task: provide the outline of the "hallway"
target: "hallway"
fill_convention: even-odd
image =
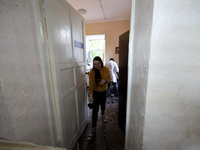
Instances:
[[[200,68],[200,0],[176,0],[172,1],[164,0],[132,0],[130,20],[108,20],[101,22],[86,23],[84,18],[64,0],[0,0],[0,44],[0,138],[16,142],[27,142],[39,145],[71,149],[87,149],[146,150],[200,150]],[[122,78],[127,78],[126,118],[126,135],[118,128],[118,99],[113,97],[107,101],[107,123],[103,123],[99,120],[96,137],[89,139],[87,135],[91,130],[91,122],[88,123],[89,118],[88,114],[85,72],[86,68],[86,35],[92,35],[105,34],[105,48],[104,63],[112,57],[121,65],[118,61],[120,54],[124,52],[119,43],[119,36],[130,29],[128,49],[128,59],[128,72],[127,77],[123,75],[119,66],[119,72]],[[119,46],[119,55],[117,50]],[[77,148],[74,147],[77,142]]]
[[[77,143],[73,150],[122,150],[124,149],[125,135],[121,130],[118,125],[118,97],[109,97],[111,98],[107,98],[106,106],[106,110],[105,114],[108,122],[104,123],[101,120],[101,115],[99,111],[98,122],[96,132],[96,136],[95,136],[91,138],[88,135],[91,131],[92,130],[91,119],[92,110],[90,110],[90,121],[88,125],[80,138]]]

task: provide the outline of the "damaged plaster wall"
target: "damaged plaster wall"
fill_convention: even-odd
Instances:
[[[40,55],[38,47],[35,23],[41,24],[41,20],[35,20],[33,4],[40,1],[14,0],[1,0],[0,3],[0,47],[0,82],[1,80],[0,99],[1,103],[0,108],[1,121],[0,126],[0,134],[1,138],[19,141],[23,141],[32,142],[36,144],[52,145],[52,140],[49,122],[48,106],[46,102],[46,96],[41,66]],[[39,8],[35,9],[39,11]]]
[[[7,109],[7,107],[5,103],[5,97],[4,99],[2,89],[1,82],[0,80],[0,138],[3,139],[8,139],[13,140],[17,139],[15,137],[14,131],[11,125],[11,122],[9,113]]]
[[[131,29],[130,37],[129,64],[127,111],[126,140],[126,149],[143,150],[199,150],[200,148],[200,120],[199,116],[200,112],[200,80],[199,76],[200,72],[200,24],[200,1],[196,0],[185,0],[187,1],[177,0],[172,1],[164,0],[163,1],[157,0],[152,1],[138,0],[132,0],[132,6]],[[152,26],[147,21],[152,17]],[[150,48],[147,46],[150,40]]]
[[[184,0],[186,1],[178,0],[171,1],[165,0],[154,0],[154,12],[151,45],[151,52],[150,57],[147,96],[146,104],[145,123],[144,133],[143,150],[154,150],[158,149],[167,150],[200,150],[200,116],[199,118],[200,110],[200,77],[199,79],[200,71],[200,41],[199,43],[200,35],[200,1],[196,0]]]
[[[127,112],[126,135],[126,150],[141,150],[142,147],[143,135],[144,116],[145,110],[147,82],[148,78],[148,70],[150,50],[151,29],[152,21],[153,5],[153,1],[145,0],[132,0],[132,14],[130,40],[129,40],[131,44],[129,48],[129,63],[128,70],[129,68],[128,81],[128,85]]]

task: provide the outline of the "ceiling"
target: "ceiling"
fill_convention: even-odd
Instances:
[[[86,13],[81,15],[85,18],[85,24],[90,23],[107,22],[111,21],[128,20],[130,19],[131,9],[131,0],[66,0],[68,3],[78,11],[80,9],[85,9],[86,11]]]

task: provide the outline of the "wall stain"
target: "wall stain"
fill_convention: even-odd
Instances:
[[[51,74],[52,87],[53,89],[54,103],[55,105],[54,106],[56,114],[56,122],[57,126],[58,138],[61,139],[60,132],[60,130],[58,118],[58,114],[56,102],[55,91],[54,85],[53,74],[51,62],[50,50],[49,43],[48,35],[47,26],[47,22],[46,17],[44,17],[45,29],[46,33],[46,37],[48,49],[49,62]]]

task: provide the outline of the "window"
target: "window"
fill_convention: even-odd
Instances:
[[[104,34],[102,35],[94,35],[86,36],[86,48],[87,64],[87,71],[89,71],[93,66],[93,62],[92,62],[94,57],[97,56],[101,57],[104,63],[104,59],[105,55],[104,57],[105,47],[105,36]]]

